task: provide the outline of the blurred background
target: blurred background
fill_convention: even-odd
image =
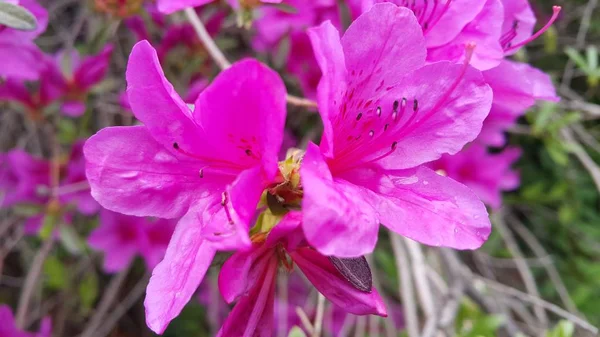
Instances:
[[[21,330],[43,332],[45,322],[51,321],[52,336],[153,336],[145,324],[143,298],[152,267],[161,259],[176,222],[129,217],[104,210],[91,198],[85,176],[82,143],[102,127],[136,124],[125,94],[125,71],[129,53],[136,42],[147,38],[156,48],[165,73],[186,102],[191,103],[219,71],[182,11],[166,17],[141,0],[38,0],[42,10],[34,6],[30,10],[46,28],[6,36],[9,28],[0,26],[0,135],[0,336],[18,336],[2,325],[13,319]],[[553,4],[562,6],[562,12],[552,27],[513,57],[547,72],[554,82],[560,102],[538,102],[506,130],[508,146],[487,149],[488,153],[509,156],[507,168],[521,179],[505,189],[492,214],[493,232],[488,242],[478,251],[458,252],[421,246],[381,231],[377,250],[368,257],[376,284],[388,306],[389,318],[352,316],[326,303],[322,336],[407,336],[406,324],[415,317],[406,314],[406,300],[416,302],[419,330],[432,336],[594,336],[600,323],[600,61],[600,7],[597,0],[530,0],[540,28],[551,16]],[[260,15],[284,23],[302,14],[293,1],[264,8],[262,14],[232,9],[224,2],[217,1],[195,10],[223,53],[232,61],[246,56],[257,57],[282,75],[291,94],[313,100],[320,73],[314,62],[307,37],[283,27],[281,37],[273,42],[266,37]],[[217,290],[218,266],[225,256],[218,256],[195,297],[169,327],[164,336],[214,336],[230,310]],[[317,293],[299,273],[278,275],[275,335],[297,337],[309,335],[317,304]],[[319,141],[321,125],[317,112],[305,104],[289,104],[285,147],[302,147],[309,141]],[[345,1],[339,1],[331,8],[315,14],[315,21],[333,17],[346,27],[354,14]],[[465,164],[459,173],[466,179],[497,164]],[[421,305],[423,291],[433,297],[435,312]],[[43,76],[27,74],[38,66]],[[506,149],[516,149],[513,156]]]

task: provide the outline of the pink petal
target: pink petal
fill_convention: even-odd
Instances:
[[[71,117],[79,117],[83,115],[84,113],[86,108],[85,103],[78,101],[67,101],[62,104],[61,108],[61,112],[65,115]]]
[[[368,294],[357,289],[340,274],[327,257],[310,248],[301,248],[289,254],[293,260],[319,292],[323,294],[330,301],[350,313],[358,315],[364,315],[373,314],[386,317],[387,315],[385,304],[375,288]]]
[[[255,286],[258,280],[262,275],[260,274],[275,254],[274,249],[264,244],[256,244],[249,250],[234,253],[223,265],[219,273],[219,290],[224,299],[227,303],[231,303]]]
[[[260,162],[268,179],[277,172],[277,158],[283,139],[283,133],[286,114],[286,89],[279,75],[275,72],[256,60],[247,59],[235,63],[232,67],[220,73],[208,87],[201,93],[196,102],[194,114],[195,121],[205,133],[205,138],[201,147],[213,150],[207,155],[231,162],[243,167],[251,167]]]
[[[312,142],[308,147],[301,166],[301,176],[304,193],[302,205],[303,211],[303,227],[306,238],[310,244],[323,254],[341,257],[357,257],[372,252],[376,244],[379,224],[373,209],[369,205],[360,189],[342,180],[333,180],[330,172],[318,148]]]
[[[465,54],[465,45],[472,42],[475,46],[470,63],[473,67],[482,70],[490,69],[496,66],[502,61],[504,54],[500,41],[502,28],[503,8],[500,0],[487,0],[483,10],[468,24],[463,29],[458,36],[444,45],[429,49],[427,60],[431,62],[447,60],[458,62],[464,60]]]
[[[218,194],[230,180],[219,175],[208,175],[201,179],[199,173],[201,163],[178,158],[154,140],[147,128],[143,126],[111,127],[103,129],[89,139],[83,147],[87,163],[86,172],[91,188],[92,196],[104,207],[117,212],[138,216],[154,216],[166,218],[174,218],[182,216],[204,193],[210,193],[216,189]]]
[[[3,64],[0,68],[0,76],[20,80],[35,80],[39,78],[43,68],[43,64],[38,61],[42,58],[42,54],[38,47],[32,42],[16,43],[13,41],[0,41],[0,64]]]
[[[175,143],[188,153],[194,153],[193,149],[206,145],[201,137],[202,131],[192,119],[192,113],[185,103],[179,96],[165,77],[160,65],[156,52],[149,42],[144,40],[134,46],[130,55],[126,74],[128,86],[127,92],[129,97],[129,102],[135,117],[142,121],[154,138],[172,152],[177,152],[173,148]]]
[[[271,337],[273,332],[273,316],[276,273],[278,264],[276,256],[274,254],[258,273],[261,277],[247,295],[242,296],[231,312],[217,336],[220,337]]]
[[[458,249],[475,249],[480,247],[487,239],[491,231],[491,226],[485,206],[469,188],[449,178],[439,175],[425,166],[410,170],[404,170],[376,171],[363,169],[347,173],[344,178],[365,189],[364,193],[368,193],[371,206],[377,214],[380,223],[397,233],[427,245],[442,246]]]
[[[198,210],[192,210],[180,220],[167,249],[165,257],[154,269],[147,290],[144,304],[146,309],[146,321],[151,330],[159,334],[163,333],[171,320],[178,315],[197,289],[211,263],[215,253],[214,248],[201,238],[201,225],[196,222],[192,215]]]
[[[424,67],[400,79],[394,88],[387,92],[376,104],[382,110],[377,110],[375,106],[362,112],[360,117],[348,116],[345,123],[354,123],[350,133],[339,134],[335,144],[342,143],[336,149],[337,157],[328,164],[334,173],[371,162],[383,167],[398,169],[410,168],[437,159],[444,153],[456,153],[466,144],[477,136],[490,109],[492,98],[492,91],[484,81],[480,72],[472,68],[447,62],[439,62]]]
[[[536,21],[535,15],[529,4],[529,0],[502,0],[502,4],[504,9],[504,16],[502,32],[505,33],[512,30],[514,22],[518,20],[518,24],[516,32],[517,35],[511,40],[511,45],[515,45],[531,37]],[[515,49],[508,52],[509,55],[516,53],[520,49]]]
[[[422,30],[411,10],[388,3],[376,4],[368,11],[357,18],[348,28],[341,40],[345,57],[345,64],[349,74],[348,82],[348,90],[353,90],[349,93],[348,100],[352,98],[352,91],[356,90],[354,96],[356,100],[363,98],[368,99],[373,97],[375,92],[393,85],[404,75],[422,66],[425,62],[426,50]]]
[[[333,130],[331,121],[338,113],[338,108],[342,101],[343,94],[346,89],[346,83],[347,73],[344,56],[341,43],[337,29],[332,25],[329,20],[317,27],[308,30],[308,34],[310,38],[317,62],[323,74],[317,88],[317,97],[319,108],[319,112],[323,121],[324,129],[321,147],[326,156],[331,156],[333,153]]]
[[[80,89],[87,89],[101,81],[104,77],[108,68],[111,54],[113,50],[113,46],[109,44],[104,47],[98,55],[91,56],[84,58],[75,70],[73,77],[75,82],[80,86]]]

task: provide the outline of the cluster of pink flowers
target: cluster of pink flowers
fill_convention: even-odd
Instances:
[[[353,0],[346,3],[352,22],[345,30],[339,16],[338,0],[233,0],[228,3],[236,11],[254,11],[256,33],[250,42],[256,50],[272,56],[286,38],[291,45],[285,69],[295,76],[306,96],[316,101],[324,130],[319,145],[309,142],[304,150],[292,149],[283,161],[279,153],[286,150],[286,87],[279,74],[254,58],[241,59],[207,83],[211,72],[196,68],[186,96],[182,98],[165,76],[162,65],[176,46],[184,46],[189,54],[208,56],[190,24],[167,24],[163,15],[213,1],[209,0],[161,0],[147,4],[154,24],[164,29],[160,36],[149,34],[146,21],[137,15],[125,20],[139,41],[130,52],[126,73],[127,89],[121,102],[141,124],[103,128],[86,141],[75,142],[69,156],[58,165],[16,149],[0,156],[0,207],[33,203],[39,211],[28,219],[29,234],[38,232],[45,214],[56,215],[66,225],[75,216],[99,215],[100,225],[88,237],[89,246],[105,253],[104,270],[113,273],[124,269],[139,255],[153,271],[145,299],[147,326],[161,334],[193,296],[218,252],[233,252],[219,271],[218,290],[227,303],[237,302],[223,323],[219,337],[272,336],[274,328],[275,287],[279,268],[291,272],[296,265],[313,286],[339,309],[350,314],[387,316],[389,311],[373,283],[365,255],[374,252],[381,227],[427,245],[476,250],[487,240],[492,228],[484,202],[493,208],[501,207],[501,192],[519,187],[519,175],[510,167],[521,155],[515,146],[491,152],[489,147],[505,147],[504,132],[538,100],[558,100],[549,76],[527,65],[507,58],[543,32],[557,17],[560,7],[541,31],[534,33],[535,17],[526,0]],[[0,61],[13,65],[9,68],[1,67],[0,99],[21,103],[32,119],[42,119],[46,109],[57,102],[61,113],[72,118],[83,115],[91,88],[104,79],[113,49],[109,44],[96,55],[84,57],[71,50],[45,56],[31,41],[44,30],[48,15],[32,0],[20,1],[38,17],[38,30],[26,33],[0,28]],[[217,35],[225,14],[216,13],[209,31]],[[283,12],[274,2],[296,7],[296,13]],[[53,186],[53,174],[59,177],[57,186]],[[6,47],[19,53],[2,53]]]

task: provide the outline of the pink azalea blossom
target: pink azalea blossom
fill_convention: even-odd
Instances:
[[[508,148],[497,154],[488,153],[487,149],[484,146],[474,143],[455,155],[444,155],[438,160],[430,164],[430,167],[438,172],[466,185],[478,195],[482,201],[496,209],[500,207],[502,202],[502,191],[509,191],[515,189],[519,186],[519,174],[510,168],[520,156],[522,151],[517,148]]]
[[[104,252],[104,269],[111,273],[121,271],[130,264],[136,255],[142,256],[148,268],[152,269],[162,260],[176,223],[171,220],[160,219],[154,221],[141,217],[129,216],[103,209],[100,213],[100,225],[89,235],[88,240],[91,247]]]
[[[41,211],[50,206],[50,185],[51,165],[50,161],[34,157],[24,151],[16,149],[0,156],[0,192],[4,197],[0,204],[1,208],[22,204],[39,206]],[[60,182],[57,190],[59,206],[73,205],[82,214],[91,215],[99,210],[99,204],[91,197],[89,189],[78,187],[72,190],[74,186],[85,184],[86,180],[85,173],[85,164],[82,151],[83,141],[78,141],[74,145],[66,163],[60,167]],[[35,234],[41,229],[44,212],[29,218],[26,222],[25,229],[26,233]],[[71,215],[69,211],[62,214],[64,222],[70,223]]]
[[[493,146],[503,146],[506,142],[504,131],[516,123],[517,118],[523,115],[525,111],[534,105],[537,100],[556,102],[560,100],[556,93],[554,86],[550,77],[541,71],[526,64],[505,60],[498,66],[490,70],[483,72],[485,80],[492,88],[494,93],[493,104],[489,116],[485,121],[481,133],[478,138],[481,143]]]
[[[164,76],[156,52],[146,40],[134,45],[128,64],[127,76],[129,100],[135,117],[144,124],[139,126],[105,128],[89,139],[84,148],[87,164],[87,174],[95,199],[108,209],[135,216],[154,216],[164,218],[181,218],[167,249],[165,257],[154,270],[148,288],[145,302],[147,323],[154,332],[161,333],[189,300],[200,283],[216,251],[250,247],[248,232],[261,193],[277,172],[277,157],[282,141],[286,107],[284,83],[276,73],[254,60],[240,61],[219,75],[199,96],[193,112],[175,92]]]
[[[9,306],[2,304],[4,305],[0,305],[0,336],[5,337],[51,337],[51,322],[49,318],[45,318],[41,321],[40,328],[39,332],[35,333],[31,333],[20,330],[16,325],[15,319]]]
[[[0,99],[17,102],[23,105],[32,119],[41,119],[45,108],[55,101],[61,101],[61,112],[65,115],[73,117],[81,116],[85,110],[86,98],[90,89],[104,78],[108,67],[112,46],[108,45],[98,55],[86,57],[81,59],[79,54],[75,51],[67,55],[63,53],[59,53],[54,57],[45,56],[35,62],[43,63],[44,67],[37,90],[30,91],[23,81],[11,79],[0,85]],[[63,66],[67,62],[72,70],[63,71]],[[68,57],[68,61],[64,59]]]
[[[0,77],[4,77],[19,80],[36,80],[43,69],[43,65],[40,61],[42,53],[33,41],[37,37],[46,30],[48,19],[47,11],[34,0],[0,0],[0,2],[7,2],[21,6],[29,11],[35,16],[37,23],[36,29],[32,31],[23,31],[9,28],[0,24]]]
[[[261,232],[253,236],[253,245],[250,250],[236,253],[225,262],[219,276],[219,288],[225,300],[229,303],[238,300],[217,336],[222,337],[232,337],[271,336],[274,324],[273,320],[275,297],[275,288],[277,271],[280,264],[291,270],[291,264],[295,263],[317,290],[332,302],[348,312],[361,315],[372,314],[387,316],[384,304],[376,289],[372,288],[368,291],[360,291],[340,273],[329,259],[308,246],[303,239],[300,230],[301,213],[291,212],[284,217],[264,239]]]
[[[385,3],[376,5],[352,23],[340,41],[338,32],[329,21],[309,31],[317,59],[324,74],[318,88],[319,110],[325,127],[320,147],[309,143],[300,172],[305,195],[302,202],[304,232],[309,243],[323,254],[344,257],[360,256],[373,251],[380,223],[395,232],[425,244],[464,249],[477,249],[487,238],[491,229],[485,205],[466,187],[421,165],[437,159],[445,153],[454,154],[476,137],[491,106],[492,95],[481,74],[470,66],[444,62],[425,65],[426,50],[422,30],[412,12],[408,9]]]
[[[68,116],[75,117],[81,116],[85,111],[85,104],[87,95],[90,89],[104,79],[110,60],[110,56],[113,49],[112,45],[106,45],[99,54],[82,58],[76,50],[68,54],[63,52],[58,53],[54,58],[48,59],[47,63],[47,67],[41,79],[40,88],[40,95],[43,102],[51,102],[60,98],[62,103],[61,108],[62,113]],[[63,64],[68,64],[68,69],[64,68]]]

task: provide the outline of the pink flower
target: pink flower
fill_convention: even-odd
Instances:
[[[162,260],[175,226],[175,221],[162,219],[154,221],[140,217],[129,216],[103,209],[100,214],[100,226],[91,233],[88,239],[91,248],[105,252],[104,269],[109,273],[121,271],[130,264],[136,255],[141,255],[144,259],[148,268],[152,269]]]
[[[22,104],[31,118],[35,120],[42,118],[44,109],[57,100],[61,100],[61,112],[65,115],[73,117],[81,116],[85,110],[85,103],[89,90],[103,79],[108,67],[112,46],[108,45],[98,55],[86,57],[82,59],[76,50],[69,55],[61,52],[54,57],[42,56],[35,62],[45,64],[42,72],[38,90],[31,92],[23,81],[11,79],[0,85],[0,99],[12,101]],[[70,64],[70,70],[64,71],[64,64]]]
[[[40,61],[42,53],[33,41],[37,37],[46,30],[48,19],[47,11],[34,0],[12,0],[10,1],[2,0],[2,2],[7,2],[21,6],[29,11],[35,16],[37,23],[36,29],[32,31],[22,31],[6,27],[0,24],[0,77],[4,77],[19,80],[33,80],[37,79],[43,69],[43,65]]]
[[[73,117],[81,116],[85,111],[85,103],[87,95],[90,89],[104,79],[110,60],[110,56],[113,49],[112,45],[106,45],[99,54],[82,58],[75,50],[68,55],[63,52],[58,53],[54,58],[48,58],[47,63],[47,69],[45,70],[40,83],[40,97],[43,102],[51,102],[58,99],[62,101],[62,111],[65,115]],[[64,70],[64,64],[69,64],[68,68]]]
[[[30,333],[20,330],[16,325],[15,319],[9,306],[2,304],[4,305],[0,305],[0,336],[5,337],[51,337],[51,322],[49,318],[44,318],[40,325],[40,329],[38,333]]]
[[[301,213],[290,212],[265,237],[262,232],[253,236],[253,245],[250,250],[236,253],[229,258],[222,267],[219,277],[219,288],[225,300],[230,303],[237,299],[237,303],[229,315],[218,335],[222,337],[231,337],[272,336],[274,323],[273,318],[276,277],[279,264],[291,271],[294,262],[311,283],[328,299],[348,312],[361,315],[372,314],[387,316],[384,304],[376,289],[360,290],[341,274],[329,259],[306,245],[300,231]]]
[[[4,201],[0,203],[0,207],[10,207],[17,204],[25,204],[46,205],[50,200],[50,161],[34,157],[24,151],[17,149],[0,156],[0,189],[5,195]],[[78,184],[85,184],[86,179],[84,170],[85,166],[82,150],[83,141],[78,141],[73,146],[67,162],[60,166],[60,180],[58,190],[58,200],[61,205],[71,204],[76,206],[79,212],[89,215],[98,211],[99,205],[91,196],[89,190],[80,188],[70,191],[72,186]]]
[[[380,223],[393,231],[425,244],[464,249],[478,248],[487,238],[491,229],[485,206],[468,188],[421,165],[437,159],[444,153],[454,154],[476,137],[491,106],[492,95],[480,72],[466,65],[443,62],[425,65],[426,53],[422,31],[411,11],[391,4],[376,4],[350,26],[341,40],[336,29],[328,22],[309,31],[317,59],[324,74],[318,88],[318,105],[325,126],[320,148],[309,143],[301,168],[304,197],[302,204],[304,232],[309,243],[323,254],[344,257],[360,256],[373,251]]]
[[[506,141],[504,131],[513,125],[524,112],[535,104],[536,100],[543,100],[556,102],[560,99],[556,94],[554,86],[550,77],[541,71],[526,64],[505,60],[498,66],[490,70],[483,72],[486,82],[492,87],[494,94],[492,108],[488,117],[477,140],[484,144],[494,146],[503,146]]]
[[[146,40],[134,45],[128,64],[127,75],[129,100],[134,114],[144,125],[138,126],[105,128],[89,139],[84,148],[87,164],[87,174],[92,190],[92,194],[105,208],[130,215],[169,218],[181,217],[162,262],[158,264],[149,283],[145,302],[147,323],[154,332],[161,333],[189,300],[201,281],[216,251],[242,248],[250,245],[248,231],[261,193],[277,172],[277,157],[282,141],[286,107],[284,83],[276,73],[254,60],[240,61],[219,75],[198,97],[194,111],[190,110],[166,79],[158,61],[157,53]]]
[[[430,167],[439,173],[466,185],[481,198],[481,200],[496,209],[500,207],[502,202],[502,191],[509,191],[519,187],[519,174],[510,168],[517,161],[520,156],[522,151],[517,148],[508,148],[497,154],[488,153],[487,149],[484,146],[474,143],[455,155],[444,155],[438,160],[430,164]]]

